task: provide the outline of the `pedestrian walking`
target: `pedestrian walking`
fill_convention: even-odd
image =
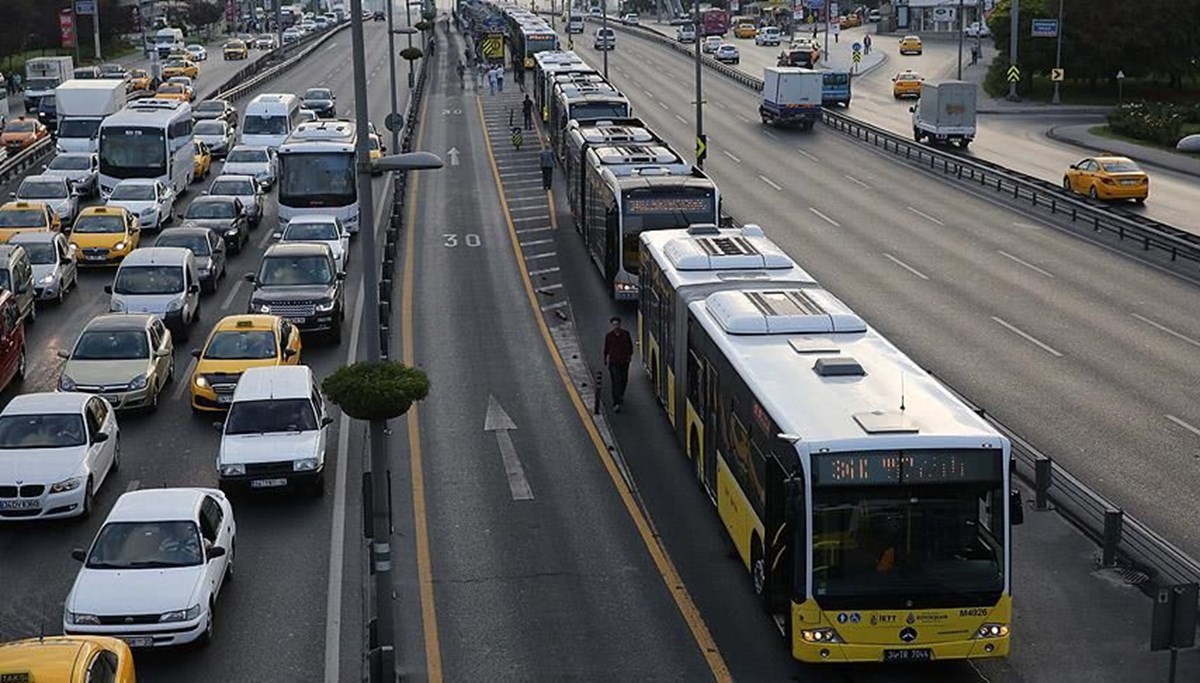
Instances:
[[[612,387],[613,412],[620,412],[628,380],[628,371],[633,352],[633,345],[630,333],[621,326],[621,319],[614,315],[610,320],[610,329],[605,338],[603,350],[604,361],[609,370]]]
[[[496,94],[497,81],[495,69],[487,69],[487,78],[490,96]]]
[[[542,148],[539,157],[544,189],[548,191],[552,189],[552,184],[555,156],[552,148],[547,145]]]
[[[525,130],[531,130],[533,125],[532,122],[532,117],[534,105],[528,94],[525,94],[522,104],[524,126]]]
[[[872,44],[872,40],[869,34],[864,36],[863,40],[864,52],[866,54],[870,54]]]
[[[496,89],[498,93],[503,93],[504,69],[502,64],[496,66],[494,72],[496,76]]]
[[[485,86],[488,79],[488,71],[486,65],[482,62],[477,62],[476,67],[477,86],[481,92],[484,86]]]

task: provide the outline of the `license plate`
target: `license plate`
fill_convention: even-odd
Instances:
[[[218,394],[216,398],[219,404],[230,404],[232,400],[232,395],[226,394]]]
[[[295,324],[301,324],[305,322],[306,318],[302,316],[296,317],[298,316],[289,316],[284,319]]]
[[[93,261],[103,261],[107,259],[104,255],[90,254],[86,256],[86,260]]]
[[[250,483],[251,488],[269,488],[286,486],[288,482],[286,478],[274,478],[270,479],[252,480]]]
[[[1135,185],[1139,182],[1136,180],[1124,180],[1120,181],[1122,185]]]
[[[40,509],[40,501],[36,499],[15,499],[13,500],[4,500],[0,501],[0,509],[19,510]]]
[[[153,641],[152,637],[124,637],[120,638],[131,648],[147,648],[153,646]]]
[[[932,649],[904,649],[902,650],[884,650],[884,662],[933,662]]]

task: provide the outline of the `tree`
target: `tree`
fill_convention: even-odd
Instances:
[[[430,391],[430,383],[423,371],[396,362],[386,361],[371,362],[361,361],[349,366],[343,366],[323,381],[322,387],[328,398],[350,417],[363,420],[388,419],[405,414],[411,407],[413,402],[425,399]]]
[[[202,0],[192,0],[189,6],[189,20],[192,25],[197,27],[206,26],[222,21],[224,17],[224,8],[219,4]]]

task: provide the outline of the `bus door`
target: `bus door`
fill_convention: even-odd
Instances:
[[[802,526],[803,504],[803,487],[801,478],[790,479],[773,453],[764,457],[766,469],[764,526],[765,530],[766,587],[763,594],[764,606],[770,615],[788,614],[793,591],[796,564],[794,560],[795,549],[804,547],[796,543],[798,531]]]
[[[621,227],[617,205],[613,203],[607,207],[605,217],[604,238],[605,242],[604,271],[605,280],[608,285],[612,286],[620,266],[621,232]]]
[[[706,413],[704,417],[706,443],[703,449],[702,480],[711,498],[716,502],[717,474],[717,446],[719,442],[718,433],[718,424],[721,407],[719,396],[719,379],[716,368],[711,363],[706,361],[705,374],[705,388],[707,395],[705,401]]]

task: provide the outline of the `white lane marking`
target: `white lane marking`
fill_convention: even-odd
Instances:
[[[542,217],[536,216],[526,217],[518,218],[514,219],[514,223],[521,222],[526,222],[536,220],[538,220]],[[522,231],[518,230],[517,232],[519,233]]]
[[[767,177],[761,174],[757,176],[764,182],[773,188],[777,191],[781,191],[782,189],[780,186]]]
[[[675,114],[675,116],[680,122],[685,124],[688,123],[687,119],[677,114]]]
[[[195,357],[191,357],[183,375],[176,374],[175,380],[178,386],[175,392],[175,400],[181,400],[190,387],[192,376],[196,368],[198,361]]]
[[[809,211],[811,212],[826,222],[836,227],[841,227],[837,221],[830,217],[826,215],[814,207],[809,207]]]
[[[1011,224],[1015,227],[1036,230],[1042,230],[1044,226],[1036,225],[1031,223],[1019,222],[1014,222]]]
[[[515,231],[519,235],[537,232],[550,231],[554,229],[550,226],[541,226],[543,227],[527,228]]]
[[[570,302],[564,301],[560,301],[555,303],[546,305],[541,307],[542,312],[547,312],[556,309],[568,306]]]
[[[996,316],[991,316],[992,320],[1045,351],[1056,357],[1063,357],[1062,353],[1013,325]]]
[[[1051,273],[1022,259],[1003,250],[998,250],[999,254],[1031,270],[1049,278],[1054,278],[1055,276]]]
[[[221,310],[225,311],[229,309],[233,301],[239,292],[242,285],[245,281],[243,278],[237,278],[228,295],[226,296],[221,305]],[[228,263],[226,267],[228,268]]]
[[[511,494],[513,500],[532,500],[534,497],[509,432],[517,429],[516,425],[503,409],[494,396],[490,396],[485,419],[484,431],[495,432],[502,457]]]
[[[553,242],[553,239],[542,239],[536,240],[521,242],[518,245],[522,248],[544,244],[548,244]]]
[[[726,105],[725,105],[719,101],[714,102],[714,103],[718,108],[723,109],[727,109]]]
[[[655,97],[654,96],[653,92],[648,90],[644,90],[644,93],[649,97],[653,99]]]
[[[816,156],[811,154],[804,150],[799,148],[795,151],[801,155],[805,157],[814,162],[819,162],[819,160]]]
[[[752,123],[751,119],[740,114],[735,114],[736,117],[742,121],[747,124]]]
[[[911,206],[908,206],[907,209],[911,212],[923,218],[940,226],[946,225],[940,220],[934,217]]]
[[[330,532],[330,549],[327,592],[325,647],[325,683],[340,683],[340,654],[342,614],[342,579],[344,556],[349,435],[351,427],[351,419],[343,412],[340,418],[335,472],[333,514]],[[356,361],[364,304],[364,288],[360,285],[354,307],[347,359],[347,366]],[[380,228],[386,203],[382,199],[389,197],[389,187],[394,183],[394,174],[388,173],[384,182],[374,224],[376,231]],[[367,254],[365,259],[375,256]]]
[[[883,256],[897,265],[923,280],[928,281],[930,278],[918,270],[911,266],[889,253],[884,252]]]
[[[1135,313],[1131,316],[1161,331],[1171,335],[1187,343],[1200,348],[1200,342],[1194,339],[1174,330],[1141,315]]]
[[[334,42],[330,42],[332,43],[323,51],[327,52],[337,47],[337,42],[335,41]]]
[[[543,294],[551,290],[559,289],[563,287],[563,283],[555,283],[537,287],[536,291]]]
[[[741,163],[741,160],[736,156],[726,150],[721,149],[722,153],[724,154],[736,163]]]
[[[669,106],[665,103],[660,101],[658,104],[665,110],[668,111],[670,110]]]
[[[870,186],[866,183],[852,176],[844,174],[844,178],[856,184],[865,189],[870,189]]]
[[[527,263],[534,260],[552,257],[557,256],[555,251],[548,252],[530,255],[524,257],[524,259]]]
[[[1200,437],[1200,429],[1173,415],[1169,414],[1165,415],[1166,419]]]
[[[778,136],[774,133],[768,130],[763,130],[762,133],[769,138],[775,140],[779,140]]]
[[[542,269],[529,271],[529,275],[532,277],[548,274],[561,271],[559,266]]]

